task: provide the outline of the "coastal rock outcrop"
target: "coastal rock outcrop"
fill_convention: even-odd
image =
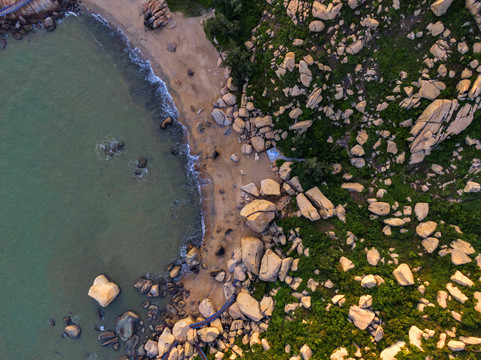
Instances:
[[[241,312],[246,316],[252,320],[257,322],[261,320],[264,316],[260,310],[260,306],[258,301],[256,300],[250,295],[244,291],[238,295],[237,300],[237,304]]]

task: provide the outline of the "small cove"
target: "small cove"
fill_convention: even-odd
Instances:
[[[139,306],[144,297],[136,293],[131,285],[146,272],[155,277],[163,273],[166,265],[179,256],[182,247],[190,240],[199,241],[202,236],[202,222],[196,181],[187,171],[190,160],[187,156],[182,127],[178,124],[165,131],[159,130],[159,121],[177,112],[162,83],[154,77],[147,63],[139,63],[138,55],[127,49],[123,37],[91,15],[67,17],[52,34],[38,31],[19,42],[9,39],[8,49],[0,51],[0,77],[4,85],[0,91],[0,150],[0,238],[3,246],[0,258],[0,285],[3,290],[0,299],[0,358],[5,359],[116,359],[120,354],[101,348],[96,339],[98,332],[92,328],[96,323],[111,329],[117,315],[128,309],[136,311],[146,321],[145,311]],[[106,317],[100,324],[94,312],[98,306],[86,294],[94,278],[103,272],[120,285],[122,293],[106,310]],[[70,313],[83,330],[78,340],[62,339],[63,317]],[[119,155],[107,158],[99,146],[112,141],[124,141],[126,146]],[[141,179],[134,175],[136,158],[143,155],[148,159],[147,172]],[[172,156],[171,149],[179,146],[183,150],[181,156]],[[56,320],[56,327],[49,326],[50,317]]]

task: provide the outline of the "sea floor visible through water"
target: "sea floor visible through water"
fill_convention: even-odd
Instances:
[[[0,199],[0,239],[2,247],[0,258],[0,359],[116,359],[121,355],[110,348],[101,348],[97,340],[96,324],[112,329],[117,316],[126,310],[134,310],[146,321],[146,314],[139,303],[146,298],[133,289],[132,284],[147,272],[156,278],[164,273],[166,265],[180,256],[182,247],[190,241],[199,242],[202,237],[202,223],[197,180],[189,171],[190,161],[182,127],[179,123],[163,132],[158,126],[166,116],[177,116],[175,106],[163,83],[153,75],[148,63],[141,61],[137,53],[129,48],[124,37],[91,15],[67,16],[52,34],[39,30],[18,42],[8,37],[8,47],[0,52]],[[118,298],[105,309],[105,319],[100,322],[96,315],[97,303],[86,295],[96,275],[104,273],[120,285],[122,291]],[[83,331],[79,339],[62,338],[63,316],[70,315]],[[110,158],[105,155],[101,146],[123,140],[125,148]],[[148,159],[147,172],[141,177],[135,176],[136,161],[141,155]],[[177,157],[170,153],[174,146],[182,151]],[[57,326],[51,326],[48,319],[54,319]]]

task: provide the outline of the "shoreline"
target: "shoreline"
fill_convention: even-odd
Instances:
[[[224,303],[223,284],[216,281],[210,273],[214,271],[226,270],[226,264],[233,250],[239,247],[241,237],[252,233],[244,224],[238,210],[241,199],[240,187],[245,184],[273,177],[270,161],[265,153],[260,154],[260,158],[256,163],[253,156],[242,156],[239,162],[235,163],[230,160],[231,153],[240,153],[240,145],[235,134],[223,135],[227,127],[220,129],[210,116],[212,106],[221,95],[221,90],[227,81],[223,68],[217,66],[220,56],[215,48],[205,36],[201,22],[208,14],[200,17],[186,18],[181,14],[173,13],[172,18],[164,29],[151,31],[143,26],[140,2],[129,0],[122,0],[113,4],[105,5],[101,0],[86,0],[80,5],[83,11],[102,16],[111,26],[118,27],[126,36],[133,48],[137,48],[144,59],[149,61],[153,71],[166,85],[178,111],[178,120],[186,129],[186,142],[190,149],[190,155],[198,157],[199,171],[199,182],[208,179],[209,184],[205,185],[200,184],[201,214],[205,230],[200,250],[203,265],[198,274],[188,273],[184,274],[180,281],[190,293],[189,303],[195,308],[205,298],[210,298],[218,308]],[[167,45],[174,41],[177,45],[177,52],[167,52]],[[224,256],[215,256],[216,251],[222,246],[225,250]],[[214,160],[211,155],[215,150],[221,155]],[[194,71],[194,76],[187,75],[188,70]],[[241,175],[240,170],[244,170],[245,175]],[[187,307],[187,312],[192,311]],[[199,126],[203,128],[201,133]]]

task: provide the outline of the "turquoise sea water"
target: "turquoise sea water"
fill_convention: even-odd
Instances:
[[[117,359],[121,354],[100,347],[94,325],[102,324],[111,329],[117,316],[127,309],[134,310],[147,319],[139,303],[146,298],[136,293],[131,285],[143,274],[150,273],[155,277],[163,272],[167,264],[176,258],[189,239],[199,239],[202,231],[198,193],[195,182],[187,172],[188,156],[171,156],[171,149],[184,139],[180,125],[161,132],[158,121],[176,112],[173,102],[146,66],[134,62],[135,55],[128,51],[120,36],[91,16],[67,17],[52,34],[38,31],[19,42],[9,38],[7,50],[0,50],[0,272],[0,359]],[[100,323],[95,313],[97,303],[86,295],[96,275],[105,273],[120,285],[122,293],[106,310],[105,320]],[[70,313],[82,328],[80,339],[62,339],[63,317]],[[113,140],[125,141],[125,149],[108,160],[100,146]],[[140,178],[134,175],[135,161],[140,155],[148,158],[147,173]],[[56,320],[56,327],[49,326],[50,317]]]

